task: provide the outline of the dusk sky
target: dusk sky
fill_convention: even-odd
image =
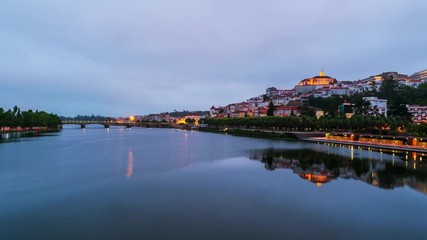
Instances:
[[[427,68],[427,0],[300,0],[296,1],[204,0],[78,1],[36,0],[32,1],[0,0],[0,107],[9,108],[17,105],[24,109],[39,109],[65,116],[74,116],[78,114],[95,114],[115,116],[139,115],[177,110],[207,110],[213,105],[217,106],[242,101],[264,93],[266,88],[273,86],[282,89],[291,89],[302,79],[317,75],[320,70],[339,80],[357,80],[388,71],[395,71],[409,75]]]

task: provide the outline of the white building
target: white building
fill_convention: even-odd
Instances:
[[[364,97],[363,99],[370,102],[371,108],[370,114],[375,115],[383,115],[387,117],[387,109],[388,111],[387,104],[387,100],[385,99],[379,99],[376,97]]]
[[[416,73],[415,73],[409,77],[413,80],[420,80],[424,83],[426,83],[427,81],[427,69]]]
[[[277,96],[279,94],[279,90],[278,89],[274,87],[269,87],[271,88],[267,88],[266,91],[266,95],[269,97]]]
[[[409,105],[407,105],[408,112],[411,113],[412,117],[412,120],[415,122],[422,122],[427,123],[427,106]]]
[[[248,102],[252,108],[260,107],[259,106],[262,102],[263,104],[264,99],[263,101],[263,97],[259,96],[257,97],[253,97],[247,100],[246,102]]]
[[[422,80],[410,80],[406,82],[406,85],[411,87],[416,88],[421,84],[423,83]]]
[[[337,95],[341,96],[350,95],[350,91],[348,87],[334,87],[332,88],[331,89],[331,94],[333,95]]]

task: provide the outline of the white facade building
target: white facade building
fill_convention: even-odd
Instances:
[[[415,122],[422,122],[427,123],[427,106],[409,105],[407,105],[408,112],[411,113],[412,117],[412,120]]]
[[[376,97],[364,97],[363,99],[370,102],[371,108],[370,114],[375,115],[380,114],[378,115],[383,115],[387,117],[387,109],[388,111],[387,104],[387,100],[385,99],[380,99]]]

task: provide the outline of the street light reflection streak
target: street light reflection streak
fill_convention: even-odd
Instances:
[[[130,178],[133,174],[133,155],[132,150],[129,150],[128,157],[128,166],[126,175],[127,179],[131,179]]]

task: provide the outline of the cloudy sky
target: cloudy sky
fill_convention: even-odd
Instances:
[[[427,68],[427,0],[300,0],[296,1],[280,0],[123,0],[119,1],[101,0],[97,1],[77,0],[0,0],[0,107],[9,108],[17,105],[24,109],[40,109],[68,116],[79,114],[97,114],[113,116],[121,116],[179,110],[206,110],[211,107],[245,100],[263,93],[267,87],[273,86],[283,89],[291,88],[304,78],[315,76],[321,69],[338,80],[356,80],[387,71],[397,71],[408,75]]]

